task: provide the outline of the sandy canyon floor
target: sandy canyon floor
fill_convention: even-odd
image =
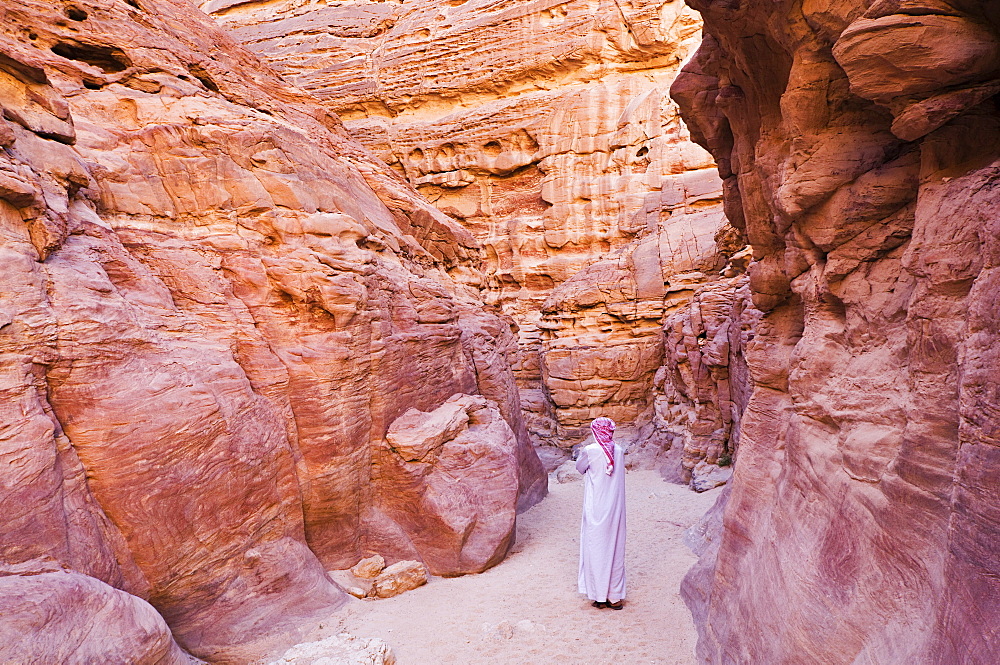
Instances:
[[[519,518],[516,544],[507,561],[485,573],[458,578],[434,578],[425,586],[392,599],[372,601],[352,600],[323,632],[347,632],[359,637],[379,637],[390,644],[400,665],[510,665],[571,663],[585,665],[624,661],[638,665],[693,665],[696,636],[692,621],[679,593],[680,580],[696,559],[683,543],[683,534],[714,502],[719,490],[696,494],[685,487],[664,482],[655,471],[633,471],[627,477],[628,517],[627,569],[630,583],[624,611],[597,610],[576,591],[579,518],[583,494],[583,482],[550,483],[550,496]]]

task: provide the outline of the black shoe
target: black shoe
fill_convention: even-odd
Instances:
[[[616,603],[607,602],[604,606],[613,610],[622,610],[624,607],[623,601],[619,601]]]
[[[593,607],[601,609],[609,607],[608,603],[599,601],[594,601],[592,604]]]

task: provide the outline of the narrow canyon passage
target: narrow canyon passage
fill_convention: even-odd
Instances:
[[[981,0],[0,0],[0,534],[0,664],[251,665],[294,653],[273,665],[696,663],[700,665],[998,665],[1000,658],[1000,11]],[[546,474],[589,438],[594,417],[612,417],[629,455],[629,592],[624,611],[596,610],[575,591],[582,483],[551,484]],[[698,489],[729,483],[697,566],[683,536],[720,494],[665,483],[665,477]],[[389,564],[361,587],[335,584],[363,560]],[[400,591],[402,572],[427,585],[383,601],[347,598]]]
[[[713,503],[721,489],[698,494],[683,486],[665,483],[655,471],[630,471],[627,478],[628,522],[627,568],[629,579],[628,597],[624,611],[597,610],[576,591],[579,527],[583,482],[551,483],[549,497],[519,517],[516,544],[507,560],[482,574],[455,578],[434,578],[425,586],[390,599],[373,601],[353,600],[334,617],[337,623],[325,628],[324,635],[344,631],[359,637],[380,637],[391,645],[399,665],[569,663],[584,665],[614,662],[624,657],[634,664],[693,665],[696,630],[678,591],[681,579],[696,559],[683,542],[683,530],[694,524]]]

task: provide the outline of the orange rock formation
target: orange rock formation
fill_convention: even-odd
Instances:
[[[652,381],[663,354],[661,327],[665,316],[685,303],[698,285],[713,278],[725,263],[712,240],[724,225],[720,183],[708,154],[691,142],[666,91],[698,40],[699,21],[681,2],[654,1],[574,0],[557,3],[407,0],[393,4],[369,0],[348,3],[212,0],[201,4],[240,41],[273,64],[285,77],[317,95],[359,139],[484,244],[487,297],[517,322],[521,357],[516,369],[526,421],[536,441],[568,446],[587,435],[589,420],[602,413],[627,424],[647,424],[651,421]]]
[[[366,553],[425,560],[440,575],[481,570],[500,559],[511,542],[515,508],[536,502],[545,492],[545,475],[528,441],[510,363],[517,345],[508,323],[486,312],[479,295],[478,244],[348,136],[335,116],[281,80],[184,0],[52,3],[12,0],[0,4],[0,256],[1,494],[6,513],[0,528],[0,621],[7,635],[40,611],[55,617],[30,652],[38,662],[61,662],[65,647],[58,633],[83,630],[98,612],[111,612],[116,622],[97,627],[122,639],[108,645],[107,660],[137,644],[129,662],[181,662],[176,644],[214,662],[241,662],[292,633],[300,622],[337,606],[344,596],[327,578],[324,569],[349,567]],[[390,474],[382,458],[390,425],[410,409],[431,412],[457,394],[479,436],[473,444],[459,434],[443,445],[449,468],[485,468],[473,490],[436,484],[432,461],[397,460]],[[436,504],[399,504],[399,486],[416,493],[433,484]],[[0,660],[21,660],[20,641],[3,639]],[[456,537],[454,517],[473,538]]]

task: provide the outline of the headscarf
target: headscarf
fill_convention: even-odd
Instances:
[[[614,470],[614,452],[613,433],[616,427],[615,422],[611,419],[607,417],[599,417],[592,421],[591,426],[595,439],[607,456],[609,461],[606,474],[611,475]]]

